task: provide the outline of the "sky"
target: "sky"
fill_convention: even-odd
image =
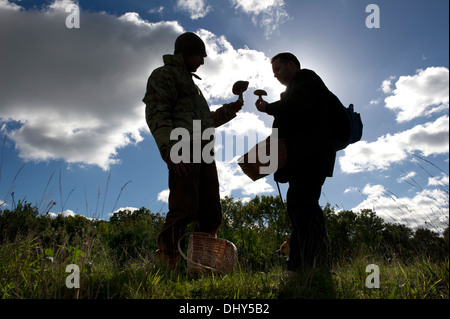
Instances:
[[[216,130],[217,163],[221,195],[247,201],[258,195],[278,195],[272,175],[254,183],[240,170],[230,137],[256,136],[263,138],[270,134],[273,118],[256,110],[254,89],[263,89],[268,92],[267,101],[274,102],[285,89],[273,76],[269,59],[280,52],[292,52],[300,59],[303,68],[314,70],[345,105],[352,103],[361,115],[364,127],[362,140],[338,152],[333,178],[326,179],[320,201],[322,207],[328,203],[338,211],[372,209],[387,222],[407,224],[411,228],[428,227],[440,233],[449,223],[449,2],[445,0],[220,0],[150,0],[109,1],[103,0],[57,1],[0,0],[0,209],[13,209],[19,201],[26,201],[38,207],[41,213],[70,215],[79,214],[91,218],[108,219],[114,211],[144,207],[163,214],[167,212],[168,172],[145,121],[145,106],[142,101],[148,77],[154,69],[162,65],[162,55],[173,53],[174,40],[184,31],[196,32],[206,43],[208,57],[197,73],[203,80],[196,80],[212,110],[236,100],[231,88],[236,80],[250,81],[249,90],[244,94],[245,104],[235,120]],[[284,199],[288,185],[283,184],[281,190]]]

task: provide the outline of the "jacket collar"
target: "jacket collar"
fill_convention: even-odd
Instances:
[[[185,64],[184,59],[182,54],[171,55],[169,54],[163,56],[163,61],[165,65],[167,65],[174,66],[180,69],[194,77],[200,80],[202,80],[199,76],[193,73],[189,72]]]

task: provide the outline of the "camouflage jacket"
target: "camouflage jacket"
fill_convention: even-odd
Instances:
[[[165,65],[154,70],[150,76],[147,83],[147,91],[143,100],[146,105],[146,120],[151,132],[154,137],[162,157],[164,161],[168,162],[172,146],[179,142],[176,140],[170,140],[170,135],[173,129],[178,128],[184,128],[188,130],[192,141],[193,135],[193,120],[201,120],[201,128],[202,132],[207,129],[221,126],[237,116],[231,111],[228,103],[212,113],[201,91],[194,82],[192,78],[193,74],[188,71],[184,63],[183,55],[164,55],[163,60]]]

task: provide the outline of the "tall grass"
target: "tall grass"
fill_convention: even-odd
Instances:
[[[121,222],[114,218],[109,222],[88,220],[81,216],[51,219],[44,216],[29,218],[37,212],[30,206],[19,202],[13,219],[8,220],[17,223],[16,227],[1,225],[3,230],[8,229],[11,233],[3,238],[0,245],[0,298],[77,299],[192,299],[247,299],[322,298],[347,299],[449,299],[449,266],[448,257],[436,261],[420,255],[405,260],[399,257],[387,258],[384,251],[367,253],[364,249],[348,257],[334,260],[331,270],[318,268],[298,273],[286,272],[284,260],[278,257],[268,258],[268,265],[255,267],[249,260],[257,255],[249,249],[241,251],[239,267],[232,273],[220,276],[206,275],[199,278],[192,278],[185,273],[185,261],[180,261],[180,268],[175,272],[157,267],[153,259],[154,241],[159,226],[142,228],[142,224],[159,225],[164,218],[143,214],[145,218],[132,222],[134,215],[123,212]],[[366,287],[366,266],[374,263],[380,268],[380,289]],[[80,270],[80,288],[68,288],[65,281],[70,274],[65,270],[68,264],[76,264]],[[3,211],[0,217],[5,217],[9,212]],[[153,224],[149,222],[148,216],[153,217]],[[59,228],[54,228],[60,223],[66,223]]]
[[[114,262],[108,259],[100,247],[81,258],[74,256],[76,250],[72,250],[65,262],[57,261],[61,254],[67,253],[67,247],[63,247],[56,253],[53,263],[36,240],[29,239],[2,246],[0,250],[0,298],[86,298],[90,299],[107,298],[158,299],[230,299],[325,298],[348,299],[449,299],[448,261],[435,263],[419,258],[412,264],[405,264],[399,261],[372,260],[362,257],[343,263],[335,265],[332,273],[313,271],[303,274],[287,275],[281,267],[275,267],[269,272],[255,272],[240,268],[234,272],[225,276],[208,275],[195,279],[188,276],[182,271],[173,272],[156,268],[151,260],[144,258],[130,261],[122,267],[117,267]],[[65,280],[69,274],[64,271],[69,258],[78,258],[77,264],[80,268],[80,289],[70,289],[66,287]],[[368,263],[376,263],[380,268],[380,289],[370,289],[365,286],[367,274],[365,270]]]

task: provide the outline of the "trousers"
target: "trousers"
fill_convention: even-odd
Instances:
[[[191,170],[187,176],[179,176],[171,169],[169,169],[169,210],[166,216],[164,225],[157,238],[157,245],[159,249],[167,254],[178,255],[178,241],[185,233],[187,226],[192,223],[194,227],[194,232],[202,232],[209,233],[215,236],[222,221],[222,212],[220,200],[219,185],[217,170],[215,162],[209,163],[190,163]],[[181,248],[184,249],[184,239],[180,244]]]
[[[298,176],[290,180],[287,195],[287,210],[292,226],[292,231],[290,241],[288,264],[288,269],[293,270],[306,267],[311,267],[315,265],[327,263],[328,245],[328,238],[326,228],[324,215],[319,203],[319,199],[321,195],[321,190],[326,177],[319,177],[311,175]]]

